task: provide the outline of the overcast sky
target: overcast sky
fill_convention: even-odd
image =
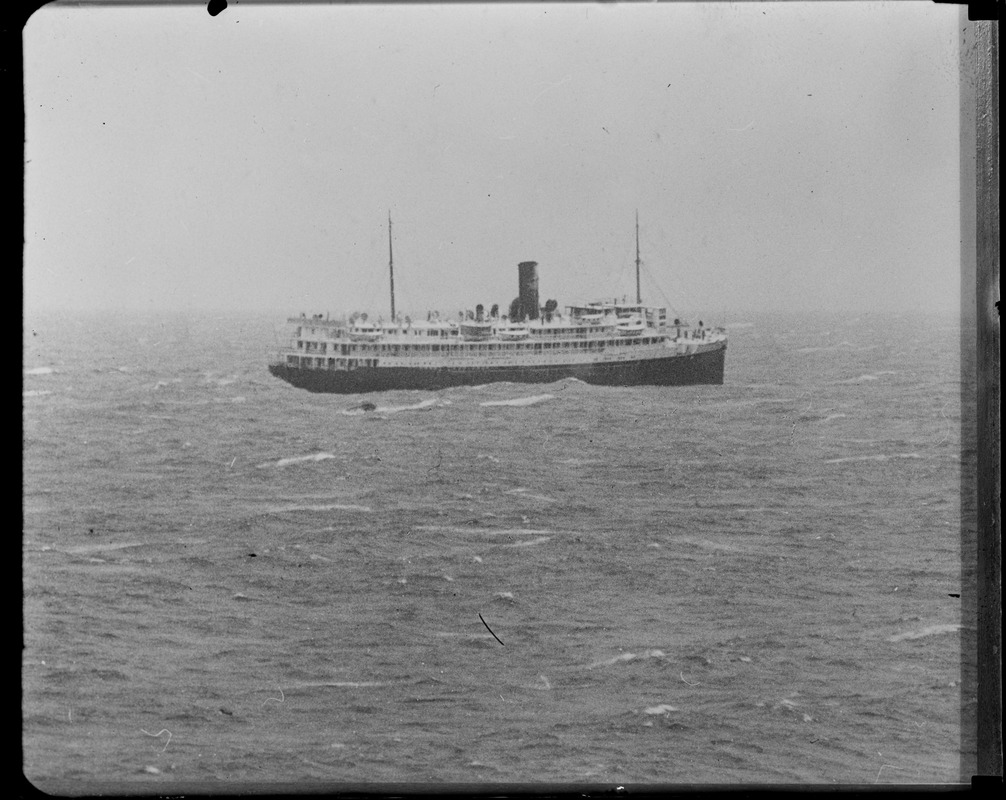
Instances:
[[[200,3],[178,7],[48,6],[34,14],[24,31],[26,127],[25,305],[32,308],[270,310],[282,315],[360,309],[388,313],[388,211],[393,217],[397,307],[413,314],[509,302],[517,293],[517,262],[538,260],[541,297],[565,303],[634,293],[635,213],[639,211],[644,300],[710,319],[772,309],[921,309],[958,313],[959,179],[957,8],[922,2],[487,5],[234,5],[212,18]]]

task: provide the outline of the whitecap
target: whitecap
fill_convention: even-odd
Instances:
[[[436,399],[427,399],[411,405],[397,406],[387,406],[389,407],[378,406],[375,410],[381,413],[394,413],[411,410],[423,410],[437,405],[439,401]]]
[[[465,528],[457,526],[425,525],[415,525],[412,530],[419,531],[453,533],[469,533],[476,529]]]
[[[868,374],[864,374],[857,377],[835,382],[838,384],[858,384],[867,381],[875,381],[879,379],[876,375]]]
[[[47,375],[55,372],[54,368],[42,366],[44,367],[40,367],[30,368],[24,371],[24,375]]]
[[[51,390],[29,390],[22,392],[22,397],[25,398],[34,397],[38,397],[52,394]]]
[[[372,411],[376,410],[376,406],[371,403],[363,403],[346,409],[344,409],[340,412],[344,415],[349,415],[353,416],[362,415]]]
[[[258,468],[274,467],[283,467],[295,464],[310,462],[316,462],[336,458],[333,454],[325,452],[318,453],[302,456],[282,458],[275,462],[268,462],[258,465]]]
[[[595,668],[601,666],[609,666],[623,662],[628,662],[638,660],[656,658],[665,658],[666,656],[664,652],[658,649],[650,649],[638,654],[628,652],[622,653],[606,660],[598,661],[588,665],[588,669]]]
[[[546,401],[555,398],[552,394],[537,395],[509,400],[493,401],[480,402],[480,406],[486,407],[493,406],[502,406],[523,407],[532,405]]]
[[[922,629],[914,631],[909,631],[894,635],[888,638],[888,642],[896,642],[905,640],[909,640],[948,633],[955,633],[961,628],[961,624],[939,624],[926,627]]]
[[[445,405],[446,403],[435,398],[421,401],[415,404],[399,406],[377,406],[372,403],[366,402],[342,411],[344,415],[358,415],[370,413],[379,414],[390,414],[413,410],[422,410],[430,408],[437,405]]]
[[[921,455],[917,453],[903,453],[890,455],[886,454],[881,454],[866,456],[852,456],[826,460],[824,463],[832,464],[861,461],[886,461],[892,459],[922,459]]]
[[[541,536],[535,539],[520,541],[505,545],[507,547],[520,547],[536,545],[542,543],[549,541],[552,538],[549,536]]]
[[[820,420],[821,424],[826,423],[835,419],[843,418],[847,416],[846,414],[836,413],[837,414],[832,414]]]
[[[545,529],[520,528],[498,529],[460,529],[445,529],[448,530],[456,530],[457,532],[472,533],[479,533],[492,536],[522,536],[535,535],[539,536],[548,534],[552,534],[555,532]],[[426,526],[416,526],[421,529],[428,527]]]
[[[297,505],[274,507],[269,509],[264,513],[273,514],[300,512],[322,512],[339,510],[346,511],[368,512],[372,511],[371,507],[361,505],[347,504],[325,504],[323,505]]]
[[[602,661],[598,661],[588,665],[588,668],[593,668],[601,666],[610,666],[622,662],[626,662],[634,660],[638,657],[633,653],[623,653],[619,655]]]
[[[677,540],[694,546],[713,550],[731,552],[737,552],[741,553],[746,552],[743,548],[728,544],[702,539],[696,539],[688,537],[682,537]]]
[[[363,688],[380,687],[389,685],[383,682],[369,681],[320,681],[300,683],[292,686],[286,686],[287,690],[313,688]]]
[[[671,712],[677,711],[679,709],[667,704],[662,704],[653,706],[643,709],[642,713],[648,715],[662,715]]]
[[[80,555],[88,553],[120,550],[144,546],[145,542],[122,542],[120,543],[97,544],[81,545],[65,548],[64,552],[70,554]]]

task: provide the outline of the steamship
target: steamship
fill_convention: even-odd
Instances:
[[[350,394],[395,390],[432,390],[496,382],[545,383],[570,378],[604,386],[723,384],[727,337],[724,329],[690,325],[679,319],[668,320],[666,308],[646,306],[640,301],[638,217],[636,227],[636,302],[606,300],[567,306],[561,313],[555,299],[539,304],[537,262],[527,261],[518,263],[518,295],[502,315],[497,305],[486,311],[482,305],[451,320],[431,312],[426,320],[415,320],[395,314],[391,221],[389,216],[389,266],[391,293],[391,320],[370,321],[365,313],[338,320],[319,315],[288,318],[293,336],[269,366],[272,375],[311,392]]]

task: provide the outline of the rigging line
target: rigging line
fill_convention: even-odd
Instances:
[[[690,293],[680,281],[676,278],[671,281],[675,284],[675,294],[681,297],[685,307],[689,308],[692,313],[698,313],[699,310]],[[647,274],[653,279],[656,286],[670,306],[670,302],[663,290],[653,277],[653,274],[647,268]],[[671,306],[673,310],[678,311]]]
[[[676,308],[655,278],[653,274],[646,265],[645,261],[641,261],[641,265],[645,271],[652,284],[655,286],[669,308],[674,312],[675,316],[680,318],[682,315],[678,308]]]

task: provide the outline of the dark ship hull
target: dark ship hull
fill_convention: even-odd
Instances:
[[[616,386],[646,385],[673,386],[707,384],[720,385],[724,383],[725,342],[722,347],[692,354],[676,354],[658,358],[634,360],[600,361],[590,363],[506,366],[424,367],[360,367],[350,370],[333,370],[294,366],[282,363],[269,364],[269,370],[273,375],[299,388],[318,393],[354,394],[395,390],[436,390],[459,386],[481,385],[495,382],[548,383],[568,378],[576,378],[588,384]]]

